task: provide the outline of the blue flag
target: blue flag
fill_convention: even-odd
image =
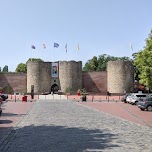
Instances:
[[[54,47],[58,48],[59,46],[59,44],[58,43],[54,43]]]
[[[31,45],[32,50],[33,49],[35,49],[37,48],[33,45]]]

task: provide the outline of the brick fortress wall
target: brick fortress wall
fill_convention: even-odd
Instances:
[[[86,89],[88,93],[89,92],[95,94],[106,94],[107,92],[107,73],[106,71],[102,71],[100,72],[82,72],[82,87]]]
[[[88,92],[98,94],[106,94],[107,88],[107,72],[82,72],[82,88],[84,88],[85,87]],[[0,73],[0,87],[4,88],[4,91],[7,93],[19,92],[22,93],[26,92],[27,88],[27,74],[21,73],[4,73],[6,74]]]
[[[132,62],[128,61],[109,61],[108,64],[107,68],[107,72],[82,72],[82,62],[71,61],[65,62],[67,61],[60,61],[59,64],[59,75],[53,83],[56,83],[63,92],[65,92],[68,86],[72,87],[73,93],[77,91],[77,89],[85,88],[87,92],[94,94],[106,94],[108,90],[111,93],[118,93],[133,92],[134,82],[134,71],[133,67]],[[18,92],[22,92],[22,93],[26,92],[26,90],[29,94],[31,90],[31,85],[34,85],[34,92],[39,94],[45,91],[50,91],[50,88],[52,84],[51,79],[51,67],[52,63],[50,62],[31,62],[30,60],[27,64],[27,75],[22,73],[16,74],[18,73],[0,73],[0,87],[4,88],[5,92],[7,93]]]
[[[18,92],[25,93],[27,89],[26,87],[27,81],[27,75],[24,73],[0,73],[0,87],[2,87],[4,92],[9,93]]]

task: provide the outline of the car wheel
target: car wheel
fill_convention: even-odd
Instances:
[[[152,106],[148,106],[147,109],[147,111],[152,111]]]
[[[144,109],[140,108],[141,111],[144,111]]]

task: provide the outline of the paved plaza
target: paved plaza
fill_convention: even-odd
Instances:
[[[0,152],[65,152],[124,152],[152,152],[152,128],[119,118],[110,114],[97,110],[95,108],[87,106],[83,104],[69,100],[37,100],[32,106],[26,115],[22,117],[19,123],[16,124],[14,128],[7,133],[0,141]]]

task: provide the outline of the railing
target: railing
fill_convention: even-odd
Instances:
[[[52,94],[54,95],[48,94],[50,95],[34,95],[34,99],[31,98],[31,95],[25,95],[27,96],[27,100],[30,101],[35,101],[39,99],[41,100],[42,98],[42,100],[53,99],[65,99],[77,101],[82,101],[82,96],[80,95],[81,96],[75,95],[64,95]],[[105,101],[110,102],[114,101],[118,102],[116,101],[121,101],[121,97],[123,96],[118,96],[114,95],[116,96],[99,95],[86,95],[86,100],[89,102],[94,102],[96,101],[101,102]],[[18,101],[22,101],[23,95],[8,95],[8,100],[17,102]]]

